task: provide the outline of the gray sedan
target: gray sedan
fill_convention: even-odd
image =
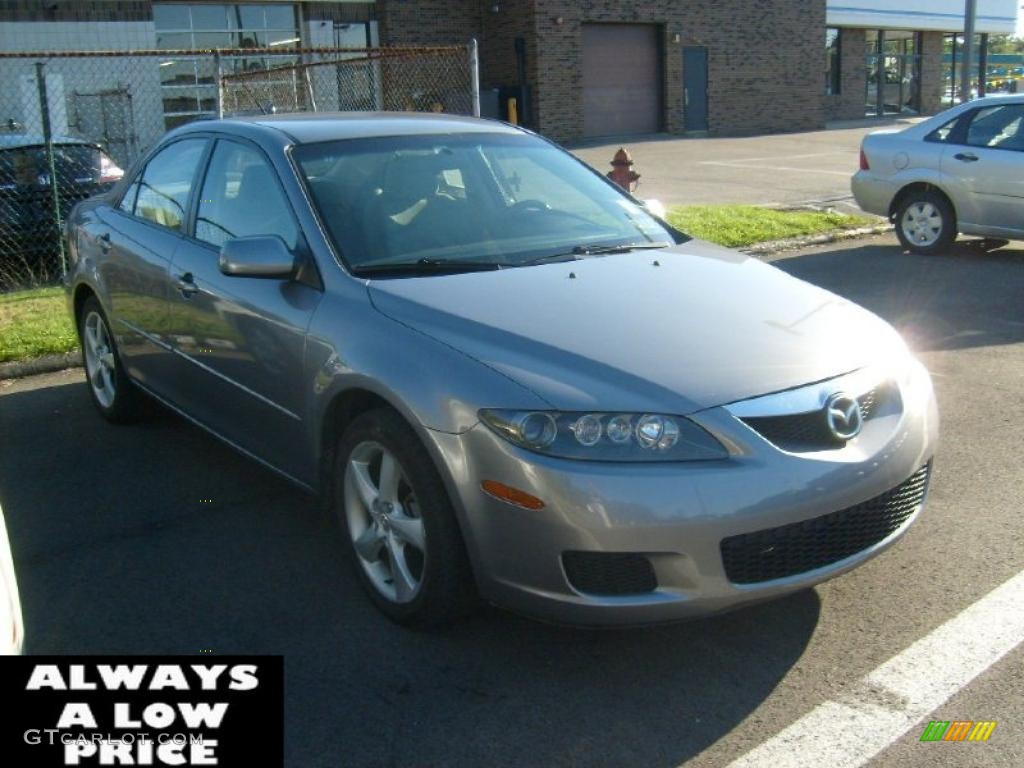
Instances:
[[[347,114],[236,119],[189,124],[170,133],[104,198],[79,204],[69,221],[69,306],[79,329],[90,390],[100,412],[114,423],[136,418],[142,394],[155,398],[275,472],[328,499],[367,595],[393,620],[422,626],[451,620],[482,598],[549,620],[586,624],[656,622],[719,611],[807,587],[857,566],[899,539],[919,513],[927,487],[939,419],[929,377],[892,328],[867,311],[752,258],[688,238],[575,158],[533,134],[500,123],[448,116]]]
[[[861,146],[860,169],[852,180],[852,190],[858,203],[863,210],[892,219],[902,246],[917,253],[928,254],[945,251],[960,233],[1007,239],[1024,239],[1024,97],[995,96],[963,104],[902,131],[883,131],[868,135]]]

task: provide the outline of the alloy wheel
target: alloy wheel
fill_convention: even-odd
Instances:
[[[85,319],[83,335],[86,368],[89,382],[96,400],[104,408],[110,408],[116,396],[114,351],[109,331],[103,318],[97,311],[90,311]]]
[[[909,242],[921,247],[930,247],[940,240],[944,224],[942,212],[931,202],[920,201],[909,205],[902,216],[901,225],[904,234]]]
[[[422,586],[427,553],[425,531],[419,504],[402,467],[394,455],[377,442],[367,441],[358,444],[351,453],[345,470],[344,504],[348,527],[359,562],[375,589],[388,600],[397,603],[408,603],[416,598]]]

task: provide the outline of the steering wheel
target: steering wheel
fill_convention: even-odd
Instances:
[[[516,214],[531,212],[546,212],[552,210],[550,205],[543,201],[536,199],[526,199],[514,203],[508,210],[509,213]]]

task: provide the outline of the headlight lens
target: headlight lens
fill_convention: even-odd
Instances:
[[[612,462],[669,462],[727,459],[729,453],[715,438],[695,423],[683,417],[658,414],[593,413],[496,410],[480,410],[481,420],[495,432],[516,445],[542,454],[575,459]]]

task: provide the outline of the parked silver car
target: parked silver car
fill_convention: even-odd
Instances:
[[[852,179],[852,190],[858,204],[865,211],[890,218],[904,248],[927,255],[948,249],[959,233],[1009,239],[1024,239],[1024,96],[994,96],[962,104],[928,120],[901,131],[882,131],[868,135],[862,143],[860,169]]]
[[[717,611],[807,587],[856,566],[897,540],[920,512],[939,425],[929,376],[890,326],[861,308],[750,257],[687,238],[577,159],[529,132],[494,122],[447,116],[347,114],[236,119],[192,124],[171,132],[106,198],[76,207],[69,226],[69,305],[80,332],[90,391],[100,411],[113,422],[134,417],[140,392],[154,397],[303,488],[329,495],[360,578],[377,606],[396,621],[425,625],[451,619],[480,595],[495,603],[552,620],[586,624],[654,622]]]

